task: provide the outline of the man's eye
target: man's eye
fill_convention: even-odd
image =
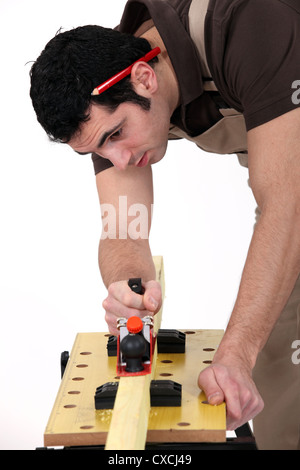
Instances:
[[[120,137],[122,133],[122,129],[119,129],[119,130],[115,132],[110,136],[110,140],[112,140],[116,139]]]

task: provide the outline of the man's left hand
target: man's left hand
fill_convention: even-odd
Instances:
[[[251,377],[251,373],[243,366],[224,364],[216,362],[202,371],[199,376],[198,381],[198,385],[205,393],[209,404],[214,405],[218,405],[225,401],[227,414],[227,430],[233,430],[241,426],[253,418],[262,411],[264,404],[262,399]]]

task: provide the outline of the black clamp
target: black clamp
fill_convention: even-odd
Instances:
[[[152,380],[150,386],[150,390],[151,406],[162,407],[177,407],[181,406],[182,388],[181,384],[175,382],[170,380]],[[94,398],[96,410],[107,409],[113,409],[119,383],[117,382],[107,382],[96,389],[96,392]]]
[[[108,382],[98,387],[97,387],[94,398],[95,402],[95,409],[99,410],[100,409],[112,409],[114,406],[115,399],[117,392],[119,383],[117,382]]]

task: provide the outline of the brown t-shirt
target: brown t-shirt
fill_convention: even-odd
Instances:
[[[203,91],[203,78],[196,48],[189,34],[188,14],[191,0],[128,0],[118,30],[133,34],[143,22],[151,18],[163,39],[177,77],[180,91],[180,104],[171,118],[171,122],[191,136],[196,136],[207,130],[222,118],[219,108],[233,107],[244,115],[247,131],[277,117],[295,108],[296,104],[292,100],[292,83],[296,80],[300,80],[300,5],[298,0],[210,0],[205,21],[205,43],[207,60],[211,74],[220,94]],[[97,173],[111,166],[111,162],[93,154],[94,171]]]
[[[244,114],[247,131],[273,119],[295,108],[295,104],[292,100],[292,83],[300,77],[300,0],[210,0],[206,20],[205,39],[208,63],[215,82],[223,98],[233,107]]]

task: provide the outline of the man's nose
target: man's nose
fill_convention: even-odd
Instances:
[[[115,167],[120,170],[125,170],[128,166],[132,157],[132,154],[130,150],[125,149],[121,149],[119,150],[115,150],[112,155],[110,159]]]

